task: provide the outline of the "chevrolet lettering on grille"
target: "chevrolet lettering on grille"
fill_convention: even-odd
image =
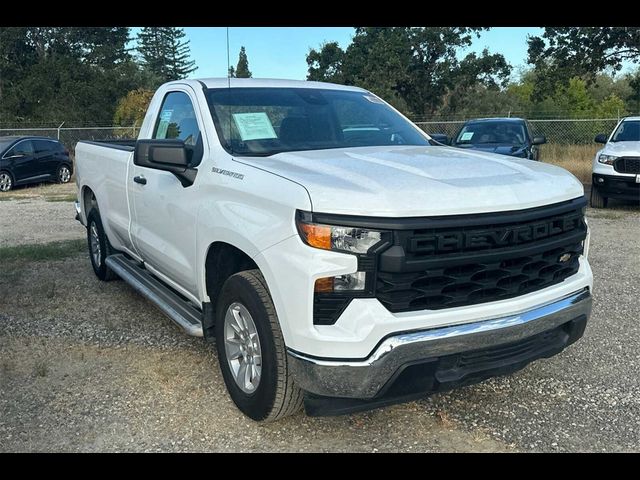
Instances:
[[[493,228],[463,231],[443,232],[432,234],[417,235],[409,239],[407,250],[415,254],[429,254],[444,253],[451,251],[470,250],[488,248],[505,247],[522,244],[547,238],[579,228],[582,217],[579,213],[540,222],[525,224],[519,226],[497,227]]]

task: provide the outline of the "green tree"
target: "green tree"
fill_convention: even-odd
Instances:
[[[528,39],[528,60],[540,73],[534,94],[540,99],[549,88],[559,82],[566,84],[570,78],[578,76],[584,77],[590,82],[594,82],[596,74],[608,69],[620,71],[625,61],[640,63],[640,29],[636,27],[546,27],[542,36],[534,36]]]
[[[61,122],[111,122],[117,100],[135,87],[140,78],[139,71],[126,48],[129,32],[128,28],[118,27],[101,28],[95,27],[7,27],[0,29],[0,116],[4,121]]]
[[[234,68],[230,66],[229,73],[229,77],[242,78],[251,78],[253,73],[249,70],[249,66],[248,59],[246,53],[245,47],[241,46],[238,60],[237,65],[234,70]]]
[[[189,41],[184,39],[185,34],[183,29],[174,27],[143,27],[137,37],[138,43],[137,50],[141,58],[144,68],[152,82],[151,88],[155,88],[161,84],[170,81],[185,78],[191,73],[196,70],[195,61],[190,60],[190,54]]]
[[[617,94],[612,93],[598,104],[596,108],[596,116],[599,118],[615,118],[619,116],[625,116],[627,113],[625,103],[621,98],[616,95]]]
[[[308,80],[322,81],[336,83],[344,83],[342,72],[342,65],[345,53],[339,46],[337,42],[330,42],[322,44],[319,50],[310,49],[306,59],[308,66]]]
[[[635,113],[640,115],[640,68],[633,76],[629,75],[628,79],[630,90],[630,92],[627,97],[627,101],[629,106],[629,110],[634,111]]]
[[[311,50],[307,56],[308,80],[330,81],[359,86],[372,91],[407,113],[421,115],[435,112],[442,104],[448,94],[455,89],[470,88],[479,84],[490,86],[505,84],[511,69],[502,55],[490,54],[485,50],[479,55],[472,53],[459,60],[456,56],[460,48],[470,47],[473,35],[479,35],[481,28],[451,27],[358,27],[352,42],[343,52],[335,42],[322,44],[320,51]]]
[[[120,99],[116,108],[113,121],[115,125],[128,126],[140,126],[143,120],[154,93],[154,91],[142,88],[128,92],[127,95]]]

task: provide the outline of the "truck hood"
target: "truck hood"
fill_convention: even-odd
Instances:
[[[365,147],[282,153],[267,157],[244,157],[237,160],[287,178],[304,186],[309,193],[313,210],[317,212],[358,215],[400,217],[463,214],[524,209],[569,200],[583,195],[582,183],[564,169],[547,164],[497,155],[441,146],[390,146],[386,147]]]
[[[618,156],[640,156],[640,141],[625,141],[621,142],[610,142],[606,144],[601,153],[609,155]]]

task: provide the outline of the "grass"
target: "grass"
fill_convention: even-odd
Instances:
[[[42,244],[34,244],[5,247],[0,248],[0,262],[8,261],[25,260],[29,261],[50,260],[57,260],[65,258],[87,250],[86,241],[82,239],[67,240]]]
[[[77,196],[77,186],[73,180],[65,184],[44,183],[32,186],[17,187],[9,192],[0,193],[0,201],[33,199],[40,199],[53,202],[68,202],[75,201]]]
[[[540,159],[544,162],[559,166],[569,171],[584,183],[591,183],[592,162],[596,152],[602,146],[592,145],[574,145],[546,144],[541,147]]]
[[[77,200],[77,196],[74,192],[74,194],[64,195],[59,196],[45,197],[45,200],[49,202],[72,202]]]

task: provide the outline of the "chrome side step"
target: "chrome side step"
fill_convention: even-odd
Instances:
[[[152,302],[175,323],[183,329],[188,335],[202,337],[203,333],[202,325],[203,313],[181,297],[137,264],[122,254],[115,254],[107,257],[105,262],[107,266],[132,287]]]

